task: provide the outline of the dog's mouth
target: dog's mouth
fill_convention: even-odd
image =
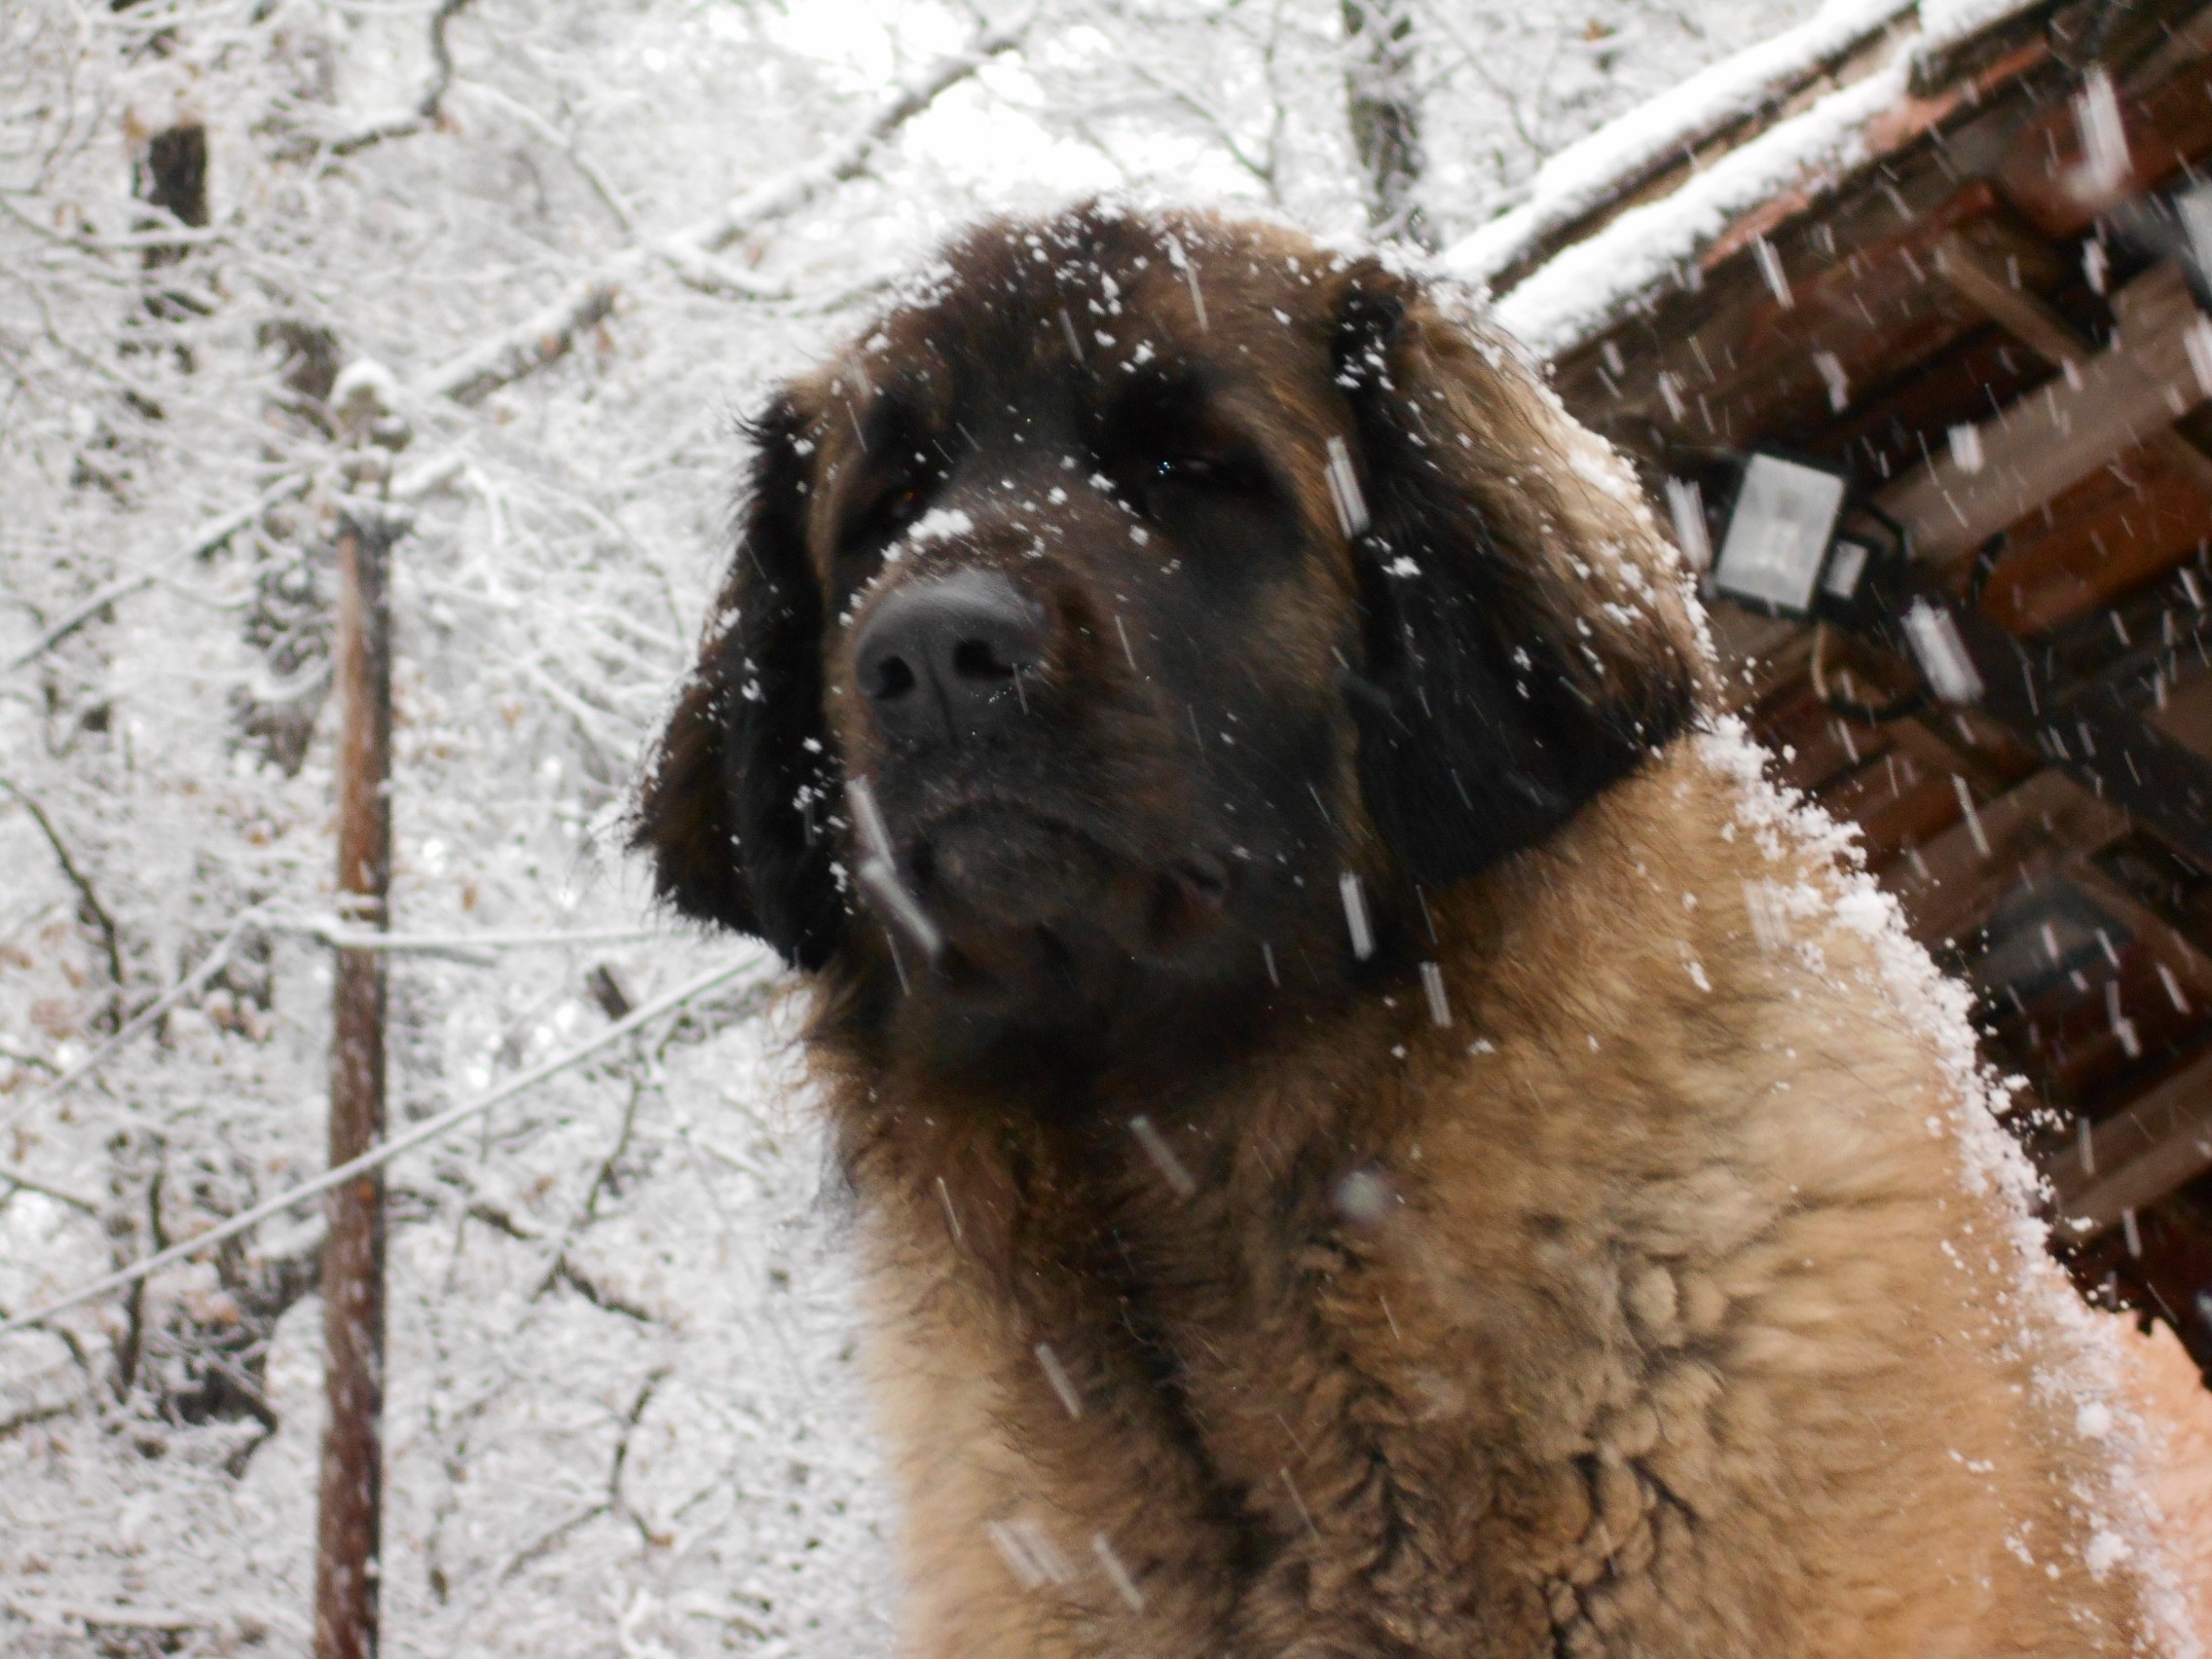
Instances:
[[[1227,861],[1199,848],[1158,859],[1121,849],[1077,824],[1016,802],[971,802],[895,836],[897,872],[913,912],[895,897],[870,892],[870,900],[892,927],[920,935],[942,976],[956,986],[983,979],[1013,990],[1024,978],[1059,977],[1115,963],[1165,961],[1192,949],[1219,924],[1232,896],[1233,873]]]

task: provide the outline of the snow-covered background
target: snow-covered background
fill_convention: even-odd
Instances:
[[[1105,189],[1277,212],[1329,235],[1357,235],[1371,212],[1346,86],[1374,69],[1348,19],[1398,26],[1387,92],[1421,114],[1425,158],[1412,191],[1440,246],[1515,205],[1545,156],[1717,57],[1811,16],[1804,0],[1591,0],[1575,9],[1457,0],[1053,0],[977,9],[927,0],[0,0],[0,1318],[210,1227],[321,1168],[330,963],[309,930],[330,912],[334,860],[328,665],[336,446],[325,397],[337,366],[369,357],[390,369],[411,432],[395,486],[413,527],[397,548],[396,929],[454,946],[392,959],[394,1127],[470,1100],[719,962],[745,965],[727,985],[393,1164],[385,1650],[396,1654],[883,1653],[888,1647],[887,1515],[852,1368],[849,1232],[793,1061],[798,1011],[756,946],[685,935],[653,916],[620,837],[627,792],[708,601],[742,449],[733,424],[771,383],[848,329],[947,231],[980,214]],[[313,1206],[0,1346],[0,1650],[26,1655],[301,1653],[307,1648],[319,1386]],[[205,223],[182,225],[159,203],[192,131],[205,144]],[[549,340],[572,349],[487,392],[475,369]]]

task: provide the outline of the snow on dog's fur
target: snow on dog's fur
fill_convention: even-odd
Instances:
[[[904,1492],[908,1649],[922,1655],[1972,1655],[2137,1652],[2154,1644],[2156,1575],[2087,1322],[2041,1253],[2024,1165],[1995,1126],[1957,988],[1938,977],[1830,826],[1780,797],[1738,730],[1700,714],[1712,670],[1693,601],[1625,472],[1503,349],[1404,274],[1266,228],[1097,208],[977,231],[879,327],[771,402],[729,591],[657,756],[639,818],[665,894],[689,913],[769,939],[815,979],[812,1051],[859,1205],[874,1309],[871,1363]]]

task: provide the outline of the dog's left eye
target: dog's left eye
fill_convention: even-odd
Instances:
[[[1221,482],[1225,470],[1222,462],[1214,458],[1202,456],[1164,457],[1155,464],[1154,481],[1208,484]]]
[[[935,481],[925,478],[909,477],[886,486],[872,500],[843,540],[845,547],[856,550],[879,543],[897,535],[923,513],[933,493]]]
[[[928,491],[918,484],[912,484],[887,493],[878,509],[878,517],[888,529],[901,529],[919,516],[928,498]]]
[[[1153,463],[1147,483],[1156,489],[1180,487],[1224,493],[1262,494],[1269,488],[1266,472],[1257,462],[1242,457],[1224,454],[1193,453],[1161,457]]]

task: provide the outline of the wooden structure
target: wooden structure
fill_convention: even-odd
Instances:
[[[1871,0],[1717,70],[1556,161],[1527,205],[1444,255],[1492,290],[1499,318],[1551,358],[1560,395],[1638,461],[1688,542],[1720,547],[1746,452],[1768,449],[1848,469],[1859,509],[1906,533],[1858,601],[1790,618],[1714,599],[1714,625],[1740,710],[1780,756],[1784,780],[1862,828],[1868,864],[1929,945],[1972,983],[1988,1054],[2025,1080],[2011,1121],[2052,1181],[2060,1244],[2085,1293],[2170,1320],[2200,1366],[2212,1368],[2212,198],[2187,195],[2212,164],[2212,8],[2173,3],[2031,5],[1954,23],[1922,5]],[[1942,606],[1982,684],[1973,698],[1933,698],[1899,623],[1908,604]]]

